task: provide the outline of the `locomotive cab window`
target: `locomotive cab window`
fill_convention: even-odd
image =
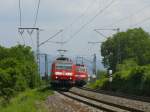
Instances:
[[[72,64],[66,63],[57,63],[56,65],[56,69],[59,70],[72,70]]]
[[[77,70],[75,71],[82,72],[86,72],[86,68],[84,67],[80,67],[75,69]]]

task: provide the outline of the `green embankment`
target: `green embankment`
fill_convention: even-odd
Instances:
[[[99,88],[105,90],[110,90],[116,92],[120,92],[124,93],[137,95],[148,96],[150,97],[150,65],[140,66],[136,64],[133,62],[126,61],[118,66],[118,71],[113,74],[113,80],[110,84],[109,79],[109,78],[107,73],[103,74],[99,72],[99,74],[98,75],[102,76],[95,82],[89,84],[88,86],[91,88]]]
[[[1,103],[0,108],[0,112],[46,112],[48,111],[46,105],[45,106],[44,102],[48,96],[48,95],[52,95],[53,93],[49,88],[46,88],[42,89],[29,89],[24,92],[21,93],[15,97],[11,99],[10,103],[6,105],[5,105]]]

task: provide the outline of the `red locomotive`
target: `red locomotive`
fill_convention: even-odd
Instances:
[[[76,76],[76,80],[75,84],[78,86],[82,86],[86,84],[88,79],[88,75],[87,68],[84,64],[76,64],[76,73],[75,78]]]
[[[64,56],[58,58],[53,62],[51,72],[51,82],[52,86],[65,86],[65,87],[69,86],[69,87],[74,85],[75,83],[75,67],[76,67],[74,63],[69,58],[65,57],[62,57]]]

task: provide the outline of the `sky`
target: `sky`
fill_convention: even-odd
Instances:
[[[58,55],[57,49],[65,49],[69,51],[65,55],[72,56],[83,56],[88,58],[92,57],[94,53],[96,53],[99,61],[102,59],[100,52],[100,44],[88,44],[88,42],[102,42],[106,40],[106,39],[94,31],[94,29],[105,29],[120,28],[120,31],[126,31],[128,28],[141,27],[148,32],[150,31],[150,12],[149,14],[150,6],[150,0],[41,0],[40,5],[38,16],[38,20],[36,26],[43,30],[40,31],[40,43],[49,38],[62,29],[63,29],[63,32],[59,34],[54,38],[50,41],[57,41],[57,42],[69,40],[66,44],[62,45],[51,43],[50,42],[45,44],[40,47],[40,52],[49,54],[53,56]],[[31,36],[25,31],[22,36],[18,33],[19,21],[19,0],[1,0],[0,3],[0,45],[7,47],[10,47],[19,44],[24,44],[23,37],[25,41],[25,45],[31,46],[36,51],[36,35],[35,31]],[[33,27],[37,5],[38,5],[38,0],[20,0],[21,4],[22,18],[22,27]],[[99,31],[108,37],[116,33],[116,31],[108,30],[101,30]]]

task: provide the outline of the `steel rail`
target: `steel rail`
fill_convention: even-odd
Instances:
[[[104,107],[106,106],[103,106],[97,105],[91,102],[86,101],[76,97],[70,96],[72,95],[65,94],[65,93],[61,91],[61,93],[59,90],[59,93],[74,100],[81,102],[88,105],[92,107],[96,107],[95,108],[109,112],[117,112],[117,111],[113,109],[114,108],[120,109],[123,110],[130,112],[144,112],[144,111],[129,107],[124,106],[117,104],[112,103],[105,101],[100,100],[86,96],[72,91],[68,91],[67,93],[70,93],[77,96],[90,100],[100,103],[106,105],[108,105],[109,108]],[[112,108],[110,108],[110,107],[114,107]]]
[[[64,94],[66,93],[60,92],[57,93],[61,93],[60,94],[72,99],[80,102],[92,107],[105,111],[110,112],[115,112],[117,111],[113,111],[112,109],[105,108],[101,106],[96,105],[90,102],[85,101],[81,99],[74,97],[70,95]]]
[[[85,98],[95,101],[105,104],[111,106],[119,108],[125,110],[133,112],[144,112],[144,111],[133,108],[124,106],[117,104],[105,101],[100,100],[93,98],[83,95],[82,95],[78,93],[72,92],[71,90],[71,93]]]
[[[126,94],[122,93],[117,92],[119,93],[117,93],[112,91],[108,91],[97,89],[93,89],[85,87],[81,87],[83,88],[78,88],[80,89],[93,92],[99,93],[107,95],[114,96],[122,98],[126,98],[126,99],[140,101],[150,103],[150,97],[141,96],[131,95]]]

